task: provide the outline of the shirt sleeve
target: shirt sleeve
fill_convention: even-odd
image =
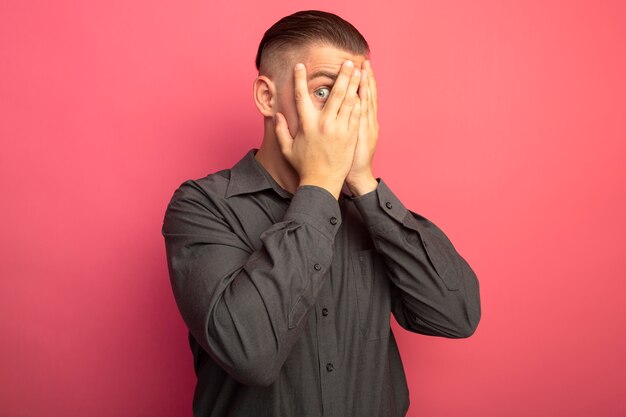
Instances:
[[[184,183],[176,190],[166,210],[162,230],[165,242],[170,278],[177,305],[192,335],[209,355],[230,375],[244,384],[266,386],[274,381],[290,351],[303,329],[308,315],[330,267],[335,236],[342,221],[339,204],[329,191],[317,186],[305,185],[298,187],[282,220],[272,225],[260,235],[262,246],[256,251],[237,234],[221,213],[224,208],[223,200],[209,194],[192,180]]]
[[[392,311],[397,321],[403,328],[416,333],[453,338],[469,337],[477,327],[481,314],[478,279],[470,266],[457,251],[441,229],[424,217],[406,208],[381,178],[376,178],[379,183],[376,189],[363,195],[352,198],[363,218],[378,253],[382,256],[389,278],[392,282]]]

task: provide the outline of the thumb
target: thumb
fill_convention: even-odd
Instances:
[[[294,139],[292,138],[290,133],[288,127],[286,119],[282,113],[276,113],[274,117],[275,131],[279,146],[282,152],[289,161]]]

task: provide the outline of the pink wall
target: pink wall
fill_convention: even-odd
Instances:
[[[452,340],[410,334],[395,327],[408,374],[412,405],[408,416],[626,416],[626,254],[624,240],[626,229],[626,3],[622,1],[344,1],[211,2],[207,1],[46,1],[3,0],[0,5],[0,229],[0,256],[0,416],[189,416],[194,379],[184,326],[171,295],[160,227],[166,204],[179,183],[233,165],[249,148],[260,144],[262,122],[252,103],[253,60],[262,32],[281,16],[306,7],[334,11],[356,24],[370,41],[379,84],[381,137],[374,167],[407,206],[438,224],[476,271],[481,283],[483,318],[473,338]]]

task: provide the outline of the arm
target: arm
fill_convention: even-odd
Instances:
[[[327,105],[321,113],[315,110],[307,87],[306,68],[301,63],[294,68],[294,90],[299,122],[296,137],[292,138],[284,116],[276,112],[275,132],[283,154],[299,175],[300,183],[282,220],[260,234],[261,248],[253,250],[237,235],[221,214],[224,205],[220,198],[205,191],[193,181],[186,182],[176,191],[167,209],[163,227],[172,286],[179,309],[194,338],[219,365],[234,378],[245,384],[266,386],[274,381],[305,325],[307,313],[311,310],[331,262],[334,237],[341,223],[341,215],[337,199],[344,179],[349,169],[358,131],[360,103],[356,94],[361,76],[347,60],[342,67]],[[267,105],[262,111],[269,112]]]
[[[448,238],[437,226],[422,216],[407,209],[380,178],[379,183],[375,190],[359,196],[353,199],[362,216],[378,252],[384,260],[389,278],[394,285],[392,304],[392,311],[397,321],[403,328],[417,333],[454,338],[468,337],[474,333],[481,316],[479,285],[476,275],[461,255],[457,252]]]
[[[446,235],[435,225],[424,217],[405,208],[382,180],[374,178],[372,171],[372,159],[377,145],[379,128],[377,118],[377,90],[375,78],[369,61],[364,66],[366,75],[361,80],[360,96],[363,102],[368,104],[363,106],[358,140],[351,169],[346,179],[347,184],[355,196],[354,201],[363,217],[378,253],[382,256],[392,283],[392,311],[399,324],[406,329],[419,333],[453,338],[468,337],[475,331],[481,316],[478,280],[467,262],[459,255]]]
[[[273,382],[305,325],[307,313],[314,303],[331,261],[334,237],[341,223],[341,215],[337,201],[327,190],[314,186],[299,186],[281,222],[273,225],[261,234],[262,247],[254,251],[235,233],[220,214],[220,200],[203,190],[193,181],[186,181],[175,193],[166,211],[162,231],[165,241],[171,282],[176,301],[183,318],[193,336],[218,364],[234,378],[245,384],[265,386]],[[330,217],[336,217],[339,221],[334,225],[329,222]]]

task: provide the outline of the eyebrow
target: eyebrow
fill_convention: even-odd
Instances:
[[[338,73],[331,72],[322,70],[320,70],[318,71],[313,72],[309,78],[310,81],[316,78],[322,77],[326,77],[333,80],[334,81],[338,78]]]

